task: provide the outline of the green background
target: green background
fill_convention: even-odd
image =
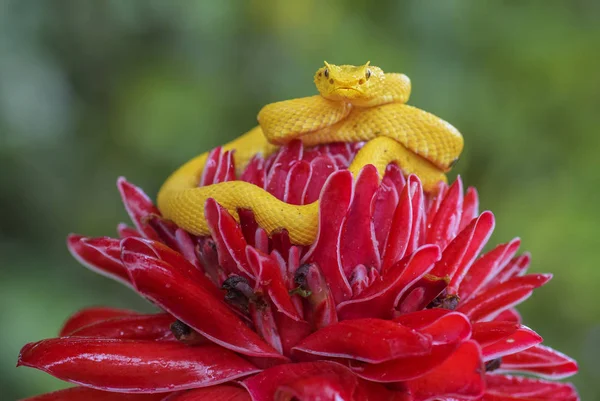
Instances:
[[[600,269],[598,262],[600,159],[600,3],[596,1],[330,1],[56,1],[0,0],[0,378],[1,398],[9,400],[59,388],[65,384],[30,368],[14,368],[20,347],[27,342],[55,336],[64,318],[81,307],[100,304],[148,310],[147,304],[125,288],[82,268],[68,255],[64,243],[67,232],[112,236],[117,222],[128,221],[115,187],[116,178],[122,174],[153,196],[168,173],[193,155],[225,142],[253,127],[258,109],[269,102],[314,94],[312,75],[324,60],[337,64],[359,64],[368,60],[387,71],[403,72],[413,80],[413,94],[410,103],[440,116],[459,128],[466,140],[466,149],[455,171],[479,190],[483,209],[493,210],[498,220],[492,244],[521,236],[524,249],[533,252],[532,271],[553,272],[556,277],[521,307],[526,323],[545,337],[545,343],[578,358],[582,372],[574,378],[584,400],[600,400]]]

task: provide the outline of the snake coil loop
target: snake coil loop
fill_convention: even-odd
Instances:
[[[235,163],[238,168],[243,168],[254,154],[261,153],[266,157],[282,145],[298,138],[307,146],[336,142],[367,142],[356,155],[349,168],[355,176],[366,164],[374,164],[381,177],[388,163],[396,162],[406,174],[415,173],[421,180],[426,191],[433,191],[439,181],[446,181],[445,174],[455,163],[463,148],[463,139],[460,133],[450,124],[427,112],[405,104],[409,99],[411,87],[409,78],[402,74],[384,73],[380,68],[367,64],[360,66],[326,64],[315,73],[314,81],[320,95],[277,102],[265,106],[258,114],[259,125],[240,137],[224,146],[225,151],[235,149]],[[209,231],[204,214],[204,205],[207,199],[213,198],[237,218],[237,208],[252,209],[259,225],[269,233],[286,227],[293,243],[305,245],[312,243],[316,237],[318,222],[318,201],[307,205],[292,205],[279,200],[263,189],[242,181],[232,181],[201,187],[197,186],[209,154],[203,153],[182,166],[169,177],[159,191],[157,204],[164,217],[173,221],[180,227],[195,235],[208,235]]]

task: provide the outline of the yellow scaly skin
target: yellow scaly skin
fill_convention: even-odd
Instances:
[[[240,137],[224,146],[224,150],[234,150],[236,167],[240,172],[255,154],[270,155],[282,145],[299,138],[306,146],[335,142],[368,141],[357,154],[348,169],[355,175],[367,164],[373,164],[382,177],[388,164],[395,161],[407,175],[413,173],[419,176],[426,191],[433,191],[440,181],[447,181],[444,172],[449,170],[462,151],[463,139],[459,132],[448,123],[427,112],[404,104],[410,96],[410,79],[402,74],[384,73],[380,68],[366,64],[362,66],[333,65],[326,64],[315,73],[314,80],[320,95],[267,104],[258,114],[259,125]],[[197,187],[209,153],[204,153],[189,161],[170,176],[159,191],[157,202],[163,216],[194,235],[208,235],[209,231],[204,214],[204,205],[207,199],[213,198],[237,218],[237,208],[252,209],[259,225],[269,233],[284,228],[288,230],[293,243],[307,245],[315,241],[318,225],[318,201],[307,205],[292,205],[279,200],[260,187],[241,181],[226,182],[202,187]]]

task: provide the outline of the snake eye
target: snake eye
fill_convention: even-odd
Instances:
[[[328,68],[325,68],[324,72],[324,76],[327,78],[329,77],[329,73]]]
[[[367,80],[371,77],[371,73],[372,74],[370,69],[367,69],[365,75],[365,76]]]

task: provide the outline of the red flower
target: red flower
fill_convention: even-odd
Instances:
[[[205,212],[211,231],[210,237],[194,237],[163,218],[143,191],[121,178],[117,183],[135,228],[118,225],[119,239],[69,236],[67,245],[74,256],[86,266],[127,285],[162,309],[161,313],[149,314],[105,308],[90,308],[79,312],[66,322],[58,337],[26,345],[19,356],[19,364],[39,369],[81,386],[36,397],[29,400],[163,400],[167,401],[240,400],[357,400],[467,400],[508,401],[579,400],[571,384],[508,376],[505,372],[530,373],[548,379],[561,379],[577,372],[575,361],[541,344],[543,338],[524,325],[514,307],[552,277],[545,274],[524,274],[530,262],[529,254],[516,255],[520,242],[517,238],[479,256],[495,225],[492,212],[479,213],[477,192],[471,187],[464,194],[460,178],[449,187],[441,184],[436,196],[424,194],[417,176],[404,178],[398,166],[389,165],[381,183],[374,167],[366,166],[354,181],[346,168],[361,144],[335,144],[308,149],[295,141],[265,160],[256,155],[239,178],[264,188],[286,203],[305,204],[320,199],[319,232],[311,247],[292,245],[285,228],[271,236],[258,226],[251,211],[239,210],[239,222],[215,201],[206,201]],[[231,153],[215,149],[198,185],[208,185],[236,178]]]

